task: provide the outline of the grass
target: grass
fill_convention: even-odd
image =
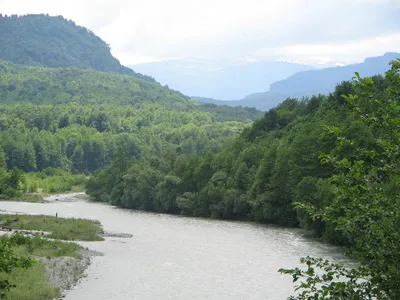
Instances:
[[[9,274],[0,273],[0,280],[9,280],[11,283],[16,285],[16,287],[11,289],[6,295],[3,299],[10,300],[32,300],[36,299],[47,300],[55,299],[61,295],[60,290],[51,286],[47,279],[46,269],[44,265],[38,262],[27,270],[18,268],[14,270]]]
[[[39,215],[11,215],[5,214],[0,216],[0,226],[11,229],[28,230],[38,230],[52,233],[46,237],[57,239],[65,240],[100,241],[104,240],[100,235],[103,231],[100,222],[92,220],[82,219],[76,219],[72,218],[68,219]]]
[[[27,300],[38,299],[49,300],[60,296],[60,290],[49,284],[45,266],[39,261],[35,261],[33,265],[27,269],[16,268],[10,274],[0,273],[0,280],[7,280],[16,285],[16,287],[7,292],[4,299],[10,299]],[[14,235],[0,237],[0,241],[9,240],[13,245],[14,253],[19,256],[25,256],[34,259],[40,257],[48,259],[56,257],[69,257],[80,258],[80,246],[74,243],[58,241],[59,240],[50,240],[37,235],[32,237],[19,234],[12,234]]]
[[[33,202],[43,202],[43,196],[39,194],[26,194],[21,197],[17,199],[16,200],[16,201]]]
[[[76,185],[72,186],[70,192],[84,192],[85,189],[83,184],[79,185]]]
[[[31,202],[40,203],[44,202],[44,200],[43,195],[39,194],[23,194],[23,195],[16,197],[11,197],[4,195],[0,195],[0,200],[3,201],[25,202]]]
[[[47,259],[62,257],[69,257],[81,259],[81,251],[82,247],[72,242],[60,241],[60,239],[67,240],[78,240],[93,241],[104,240],[99,234],[103,232],[99,222],[85,219],[66,219],[40,215],[41,216],[29,215],[9,215],[4,214],[0,216],[0,226],[11,229],[30,230],[37,230],[51,232],[51,234],[44,237],[38,234],[34,236],[28,236],[17,233],[7,236],[0,237],[0,244],[6,241],[11,242],[14,254],[18,256],[30,257],[34,260],[41,258],[41,261],[35,261],[33,265],[26,270],[19,268],[13,270],[10,274],[0,273],[0,281],[6,280],[17,286],[6,292],[4,299],[9,300],[31,300],[36,299],[45,300],[49,300],[57,298],[61,296],[60,289],[55,287],[49,282],[49,278],[44,263],[47,264]],[[68,268],[73,268],[74,276],[75,281],[79,279],[80,271],[73,262],[68,264],[65,270],[61,269],[61,276],[65,276],[65,272],[69,272]],[[57,270],[56,261],[50,261],[52,271]]]
[[[51,258],[58,257],[70,257],[79,258],[81,257],[80,252],[81,247],[75,243],[65,242],[57,240],[50,240],[37,235],[33,237],[25,236],[21,234],[14,234],[10,237],[6,237],[15,243],[15,253],[22,256],[39,257]]]

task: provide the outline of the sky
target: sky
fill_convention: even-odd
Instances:
[[[366,57],[382,55],[386,52],[400,52],[400,0],[233,0],[71,0],[67,1],[51,0],[0,0],[0,13],[7,14],[47,13],[51,15],[60,15],[90,29],[110,45],[112,53],[125,65],[176,58],[197,57],[231,61],[284,60],[316,65],[331,62],[351,63],[361,61]]]

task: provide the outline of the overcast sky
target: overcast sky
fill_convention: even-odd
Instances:
[[[244,60],[281,59],[314,64],[329,61],[354,62],[360,61],[369,56],[379,55],[391,51],[400,52],[400,0],[163,0],[71,0],[67,1],[49,0],[0,0],[0,12],[6,14],[47,13],[51,15],[62,15],[91,30],[112,46],[112,53],[124,64],[129,64],[174,58],[195,57],[235,60]]]

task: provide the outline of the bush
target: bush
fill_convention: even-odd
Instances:
[[[6,188],[4,192],[5,195],[10,198],[18,198],[22,196],[23,195],[22,191],[17,190],[13,188]]]

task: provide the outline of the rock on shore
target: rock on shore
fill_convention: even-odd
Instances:
[[[80,256],[79,258],[67,257],[59,257],[47,259],[48,258],[40,258],[39,261],[45,265],[49,281],[51,285],[55,287],[60,289],[62,293],[72,288],[80,279],[84,277],[84,272],[91,262],[92,257],[102,255],[102,253],[85,249],[81,249]]]

